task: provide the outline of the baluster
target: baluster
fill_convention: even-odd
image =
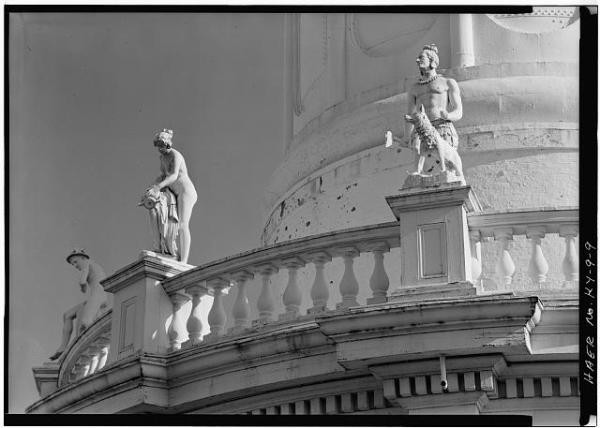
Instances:
[[[509,251],[510,246],[510,242],[513,239],[512,228],[506,228],[494,230],[494,238],[501,242],[501,251],[499,259],[496,266],[497,271],[501,277],[505,289],[508,289],[512,282],[512,279],[515,272],[515,266]]]
[[[81,377],[86,377],[90,374],[91,362],[91,358],[89,355],[85,354],[84,353],[81,357],[84,366],[83,369],[83,376]]]
[[[186,329],[181,318],[180,309],[190,298],[186,295],[180,293],[176,293],[169,296],[172,303],[172,319],[168,331],[168,335],[170,346],[169,351],[172,352],[180,349],[186,333]]]
[[[84,366],[82,362],[77,361],[73,366],[72,373],[70,377],[70,382],[75,382],[79,380],[83,377],[83,374]]]
[[[110,338],[107,336],[101,336],[96,342],[100,348],[98,366],[97,364],[96,372],[103,369],[106,364],[109,353],[110,347]]]
[[[90,367],[88,371],[89,375],[93,374],[97,371],[101,348],[98,344],[94,343],[95,344],[90,345],[88,349],[88,351],[90,354]]]
[[[302,301],[302,292],[297,282],[297,270],[305,265],[304,261],[298,257],[288,258],[289,259],[282,260],[282,265],[286,267],[288,271],[288,283],[283,295],[283,303],[285,307],[285,313],[279,316],[279,320],[292,320],[297,318]]]
[[[106,364],[108,355],[109,354],[110,346],[108,345],[104,347],[103,347],[100,352],[99,360],[97,368],[97,371],[103,369]]]
[[[359,251],[353,247],[346,247],[344,248],[339,248],[338,251],[343,257],[345,267],[344,269],[344,273],[340,282],[339,289],[342,296],[342,301],[336,305],[336,309],[341,309],[359,305],[356,299],[359,290],[359,286],[355,276],[353,266],[354,258],[359,255]]]
[[[226,289],[229,285],[229,281],[219,278],[214,278],[207,281],[208,287],[213,289],[214,293],[214,298],[212,307],[208,315],[208,321],[210,328],[210,334],[206,337],[213,340],[223,335],[227,317],[223,305],[222,297],[224,289]]]
[[[230,333],[238,333],[250,327],[250,305],[247,297],[246,288],[247,281],[255,276],[251,272],[245,271],[239,271],[230,276],[236,282],[237,288],[236,298],[232,310],[232,314],[234,321],[234,326],[230,329]]]
[[[77,365],[75,364],[71,367],[71,371],[69,372],[68,379],[68,383],[72,383],[76,381],[77,379]]]
[[[315,278],[311,290],[311,298],[313,302],[313,307],[308,309],[308,314],[316,314],[327,310],[327,305],[329,298],[329,289],[324,276],[324,263],[331,261],[331,255],[326,252],[315,252],[306,255],[305,258],[311,261],[315,266]]]
[[[201,343],[202,339],[201,337],[203,326],[201,319],[201,309],[200,304],[202,296],[207,294],[206,288],[200,285],[195,285],[186,288],[185,292],[192,296],[192,307],[186,325],[188,336],[188,340],[185,344],[185,348],[191,346]]]
[[[481,244],[481,235],[479,230],[474,230],[469,232],[471,253],[471,274],[473,283],[476,287],[480,286],[482,292],[483,290],[483,283],[481,279],[482,273],[482,267]]]
[[[367,299],[367,304],[387,303],[387,292],[389,288],[389,278],[385,270],[384,263],[384,253],[390,251],[389,245],[385,242],[372,242],[364,246],[365,251],[372,252],[374,260],[374,266],[372,274],[370,278],[369,284],[372,291],[372,297]]]
[[[273,320],[273,315],[275,308],[275,303],[270,282],[270,278],[273,273],[278,272],[278,268],[270,263],[255,267],[255,271],[261,274],[262,278],[262,287],[257,303],[257,307],[259,314],[258,319],[253,321],[253,326],[258,327]]]
[[[565,279],[563,286],[569,286],[568,282],[574,281],[579,281],[579,263],[575,243],[575,238],[578,233],[577,226],[573,225],[562,225],[559,230],[559,236],[564,237],[565,241],[565,256],[562,264],[562,268]]]
[[[545,237],[545,227],[539,227],[528,227],[526,233],[527,238],[531,239],[532,247],[532,252],[529,267],[529,274],[534,285],[541,289],[544,282],[546,282],[546,275],[549,268],[541,247],[541,239]]]
[[[85,355],[81,355],[75,364],[75,372],[76,376],[75,380],[79,380],[83,378],[87,375],[90,365],[89,357]]]

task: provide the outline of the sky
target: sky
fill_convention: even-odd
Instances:
[[[260,235],[265,218],[264,189],[283,154],[283,14],[75,13],[31,13],[9,15],[9,85],[8,196],[9,412],[21,412],[39,398],[30,367],[41,365],[59,347],[63,313],[83,299],[77,285],[78,272],[64,260],[71,249],[83,247],[109,274],[137,259],[141,250],[152,247],[146,209],[136,206],[142,193],[159,174],[159,154],[151,143],[155,132],[163,128],[174,129],[174,147],[183,154],[199,197],[190,222],[192,240],[189,264],[197,265],[260,246]]]

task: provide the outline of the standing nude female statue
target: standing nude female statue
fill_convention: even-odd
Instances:
[[[188,175],[185,161],[181,153],[172,148],[173,130],[163,129],[154,136],[154,145],[160,153],[160,164],[161,174],[147,191],[143,199],[143,203],[149,210],[152,222],[157,227],[153,227],[155,244],[158,252],[175,256],[183,263],[187,263],[191,241],[189,223],[193,208],[197,200],[197,194],[194,186]],[[179,238],[179,246],[174,243],[173,224]]]

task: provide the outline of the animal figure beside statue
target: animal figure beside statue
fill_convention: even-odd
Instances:
[[[441,171],[445,172],[447,168],[455,173],[460,180],[462,184],[466,184],[462,169],[462,162],[457,150],[453,147],[444,139],[433,125],[427,116],[423,104],[411,115],[405,115],[405,120],[414,125],[414,130],[411,139],[415,145],[415,149],[419,156],[417,170],[411,174],[416,175],[422,175],[423,168],[426,157],[433,152],[437,152],[439,158]]]

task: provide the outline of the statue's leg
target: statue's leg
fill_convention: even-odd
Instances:
[[[423,169],[426,158],[426,156],[422,153],[421,153],[418,158],[417,166],[416,170],[417,171],[413,174],[418,175],[422,174]]]
[[[457,149],[454,153],[454,157],[453,162],[454,166],[457,176],[461,178],[461,182],[466,185],[463,172],[462,167],[462,161],[459,154],[458,155]]]
[[[448,146],[441,136],[437,143],[437,149],[440,162],[440,166],[441,172],[445,172],[446,170],[446,149]]]
[[[179,219],[179,223],[180,261],[187,263],[191,241],[191,237],[189,229],[189,221],[191,217],[192,210],[197,198],[195,194],[182,193],[182,194],[178,196],[178,206],[177,204]]]
[[[50,360],[55,360],[60,357],[66,348],[69,342],[73,329],[73,324],[76,317],[83,303],[68,310],[63,316],[63,327],[61,344],[57,350],[50,358]]]

